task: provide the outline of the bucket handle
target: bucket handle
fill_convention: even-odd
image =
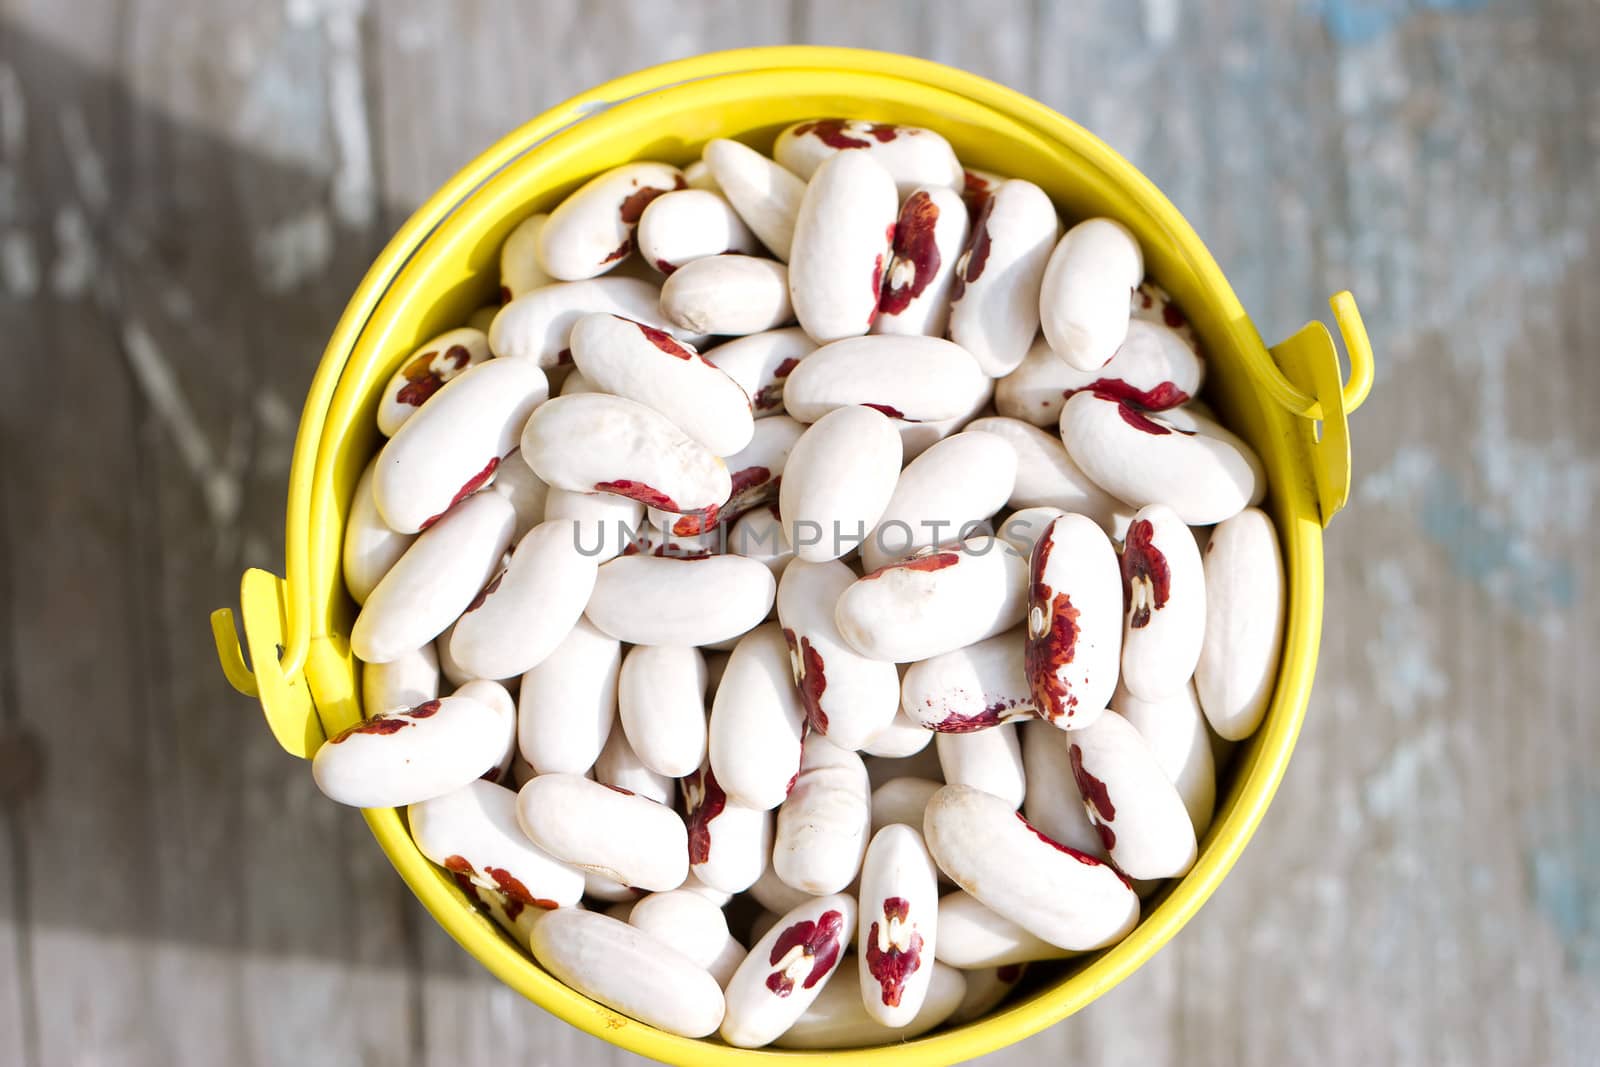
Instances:
[[[1329,329],[1320,321],[1313,321],[1270,349],[1281,382],[1312,401],[1308,406],[1284,400],[1283,389],[1267,390],[1296,418],[1295,431],[1311,459],[1310,470],[1324,528],[1349,499],[1351,458],[1347,417],[1365,402],[1374,381],[1374,358],[1369,338],[1353,294],[1341,290],[1328,300],[1349,361],[1349,378],[1342,379],[1338,350]]]
[[[236,628],[234,611],[225,607],[211,612],[211,627],[222,669],[229,682],[242,694],[258,698],[269,725],[281,746],[294,755],[309,758],[326,736],[309,688],[306,673],[298,670],[291,674],[285,671],[282,658],[287,627],[288,583],[268,571],[252,568],[242,575],[240,591],[240,615],[250,658],[247,665]]]

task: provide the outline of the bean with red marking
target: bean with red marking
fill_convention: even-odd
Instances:
[[[810,179],[796,219],[790,260],[789,285],[795,314],[801,327],[819,344],[865,334],[877,316],[882,281],[888,262],[899,202],[892,176],[864,153],[841,153],[826,159]]]
[[[726,989],[727,1011],[719,1031],[726,1044],[741,1048],[757,1048],[768,1044],[785,1032],[816,999],[842,961],[855,929],[857,912],[855,901],[848,895],[838,894],[805,901],[783,914],[776,924],[757,942],[735,972]]]
[[[641,215],[635,236],[637,251],[643,260],[664,274],[670,274],[692,261],[729,252],[753,255],[761,250],[760,243],[723,196],[716,192],[692,188],[664,193],[652,201]]]
[[[1147,279],[1130,293],[1130,319],[1158,322],[1175,332],[1199,357],[1204,355],[1194,328],[1184,313],[1167,291]]]
[[[362,706],[367,715],[379,715],[392,710],[409,708],[433,699],[439,695],[439,663],[432,644],[424,644],[419,648],[387,663],[363,664],[361,672]]]
[[[612,276],[577,282],[554,283],[528,291],[502,307],[489,327],[489,346],[497,357],[530,360],[547,370],[571,362],[570,333],[577,320],[590,313],[610,313],[668,331],[671,326],[659,309],[660,288],[653,282],[625,276]],[[706,339],[674,332],[679,341],[698,345]]]
[[[1041,427],[1058,425],[1065,398],[1080,390],[1097,391],[1122,398],[1148,411],[1162,411],[1185,403],[1197,394],[1204,379],[1204,364],[1178,333],[1162,325],[1144,320],[1130,322],[1126,338],[1107,365],[1092,371],[1080,371],[1058,358],[1042,338],[1035,342],[1023,364],[997,383],[995,401],[1000,415],[1018,418]]]
[[[1026,971],[1026,964],[1013,964],[996,967],[988,967],[960,972],[966,983],[962,1000],[947,1019],[953,1025],[960,1025],[986,1016],[1002,1002],[1014,990]]]
[[[840,596],[835,612],[839,633],[862,655],[879,661],[912,662],[943,654],[1001,633],[1021,621],[1027,610],[1027,562],[1005,543],[989,535],[977,535],[941,548],[922,550],[919,554],[867,573]]]
[[[1157,879],[1187,874],[1196,857],[1196,833],[1182,799],[1137,728],[1120,714],[1106,714],[1069,736],[1069,754],[1075,779],[1087,812],[1114,864],[1131,879]]]
[[[948,785],[930,800],[923,831],[930,851],[940,868],[982,904],[1043,940],[1063,949],[1086,951],[1111,945],[1130,932],[1138,920],[1139,900],[1116,870],[1089,856],[1056,843],[1040,833],[1002,799],[968,786]]]
[[[789,327],[733,339],[706,352],[704,357],[735,380],[751,400],[754,416],[758,420],[783,413],[783,392],[787,377],[800,362],[817,349],[817,345],[800,327]]]
[[[788,647],[778,624],[764,624],[743,637],[734,648],[713,699],[709,725],[709,763],[727,797],[745,807],[768,811],[784,801],[799,769],[805,725],[805,710],[792,676]]]
[[[951,1018],[964,997],[968,976],[953,968],[933,961],[929,989],[920,1009],[909,1023],[895,1027],[885,1027],[869,1014],[858,991],[846,982],[830,982],[812,1004],[788,1030],[773,1042],[773,1047],[788,1049],[857,1049],[876,1045],[892,1046],[895,1042],[909,1040],[934,1029]],[[848,955],[841,966],[848,971],[858,965]]]
[[[1159,503],[1139,509],[1124,537],[1121,561],[1125,606],[1121,683],[1133,694],[1145,700],[1157,700],[1177,694],[1187,686],[1200,656],[1206,621],[1205,579],[1201,559],[1193,534],[1172,509]]]
[[[392,375],[380,397],[377,415],[378,429],[385,436],[393,436],[400,426],[447,382],[458,376],[469,367],[483,362],[491,356],[486,335],[474,328],[459,328],[444,332],[417,348]]]
[[[804,179],[810,179],[829,158],[839,154],[866,156],[883,167],[896,182],[898,198],[909,197],[918,187],[933,186],[961,189],[964,174],[948,141],[939,133],[919,127],[860,120],[827,117],[807,120],[788,127],[778,135],[774,148],[775,161]]]
[[[1051,839],[1102,860],[1108,857],[1098,833],[1087,814],[1073,774],[1069,749],[1071,736],[1041,720],[1020,723],[1019,729],[1026,785],[1022,811],[1029,822]]]
[[[366,598],[349,635],[352,653],[366,664],[387,662],[416,650],[442,633],[464,610],[494,572],[509,545],[516,514],[505,498],[493,493],[473,495],[416,539]]]
[[[784,388],[784,406],[789,415],[802,422],[813,423],[829,412],[852,404],[871,407],[892,418],[913,422],[936,422],[966,414],[988,389],[988,381],[972,356],[955,343],[934,337],[887,335],[853,337],[823,345],[790,373]]]
[[[588,279],[606,272],[632,252],[635,227],[648,204],[660,194],[687,187],[680,170],[667,164],[650,162],[624,164],[596,176],[568,196],[553,210],[538,236],[537,248],[540,264],[550,276],[565,281]]]
[[[1014,370],[1022,362],[1039,328],[1040,288],[1048,260],[1062,230],[1052,202],[1038,186],[1022,180],[1009,180],[995,189],[974,221],[968,244],[957,265],[949,315],[949,337],[972,354],[987,375],[997,378]]]
[[[748,444],[737,452],[725,457],[724,462],[730,472],[732,491],[726,503],[714,514],[681,515],[652,508],[647,513],[651,523],[664,532],[679,537],[690,537],[714,529],[718,523],[729,522],[747,511],[776,499],[782,475],[793,447],[805,430],[803,425],[785,415],[758,421]]]
[[[1136,237],[1123,224],[1107,218],[1091,218],[1070,228],[1051,253],[1040,293],[1041,326],[1050,347],[1061,360],[1082,371],[1096,371],[1108,362],[1125,339],[1130,317],[1129,294],[1140,284],[1144,271],[1143,256]]]
[[[916,189],[902,205],[895,227],[892,258],[884,280],[877,319],[871,328],[874,333],[944,336],[948,321],[951,288],[954,281],[957,262],[968,238],[969,218],[958,192],[938,185]]]
[[[502,460],[517,447],[517,438],[528,418],[548,397],[548,384],[542,371],[527,362],[492,359],[472,367],[443,386],[432,401],[401,425],[379,454],[373,477],[373,500],[385,523],[398,532],[415,533],[429,526],[459,501],[488,484]]]
[[[551,487],[577,492],[609,492],[677,513],[700,511],[725,504],[731,492],[731,479],[726,465],[712,452],[688,436],[659,411],[637,402],[605,393],[558,397],[538,407],[522,431],[522,454],[531,467]]]
[[[729,800],[709,766],[704,766],[680,781],[688,830],[690,870],[707,886],[730,893],[742,892],[755,882],[766,869],[773,851],[774,837],[773,816],[770,811],[749,807]]]
[[[841,596],[855,583],[855,575],[845,563],[833,560],[816,563],[797,559],[787,567],[779,584],[777,599],[778,618],[789,646],[793,675],[810,727],[843,748],[858,749],[893,721],[899,702],[899,678],[893,663],[867,658],[846,641],[837,624],[836,609]]]
[[[1180,408],[1152,415],[1117,397],[1091,392],[1078,392],[1067,400],[1060,419],[1061,438],[1071,458],[1094,482],[1130,505],[1167,504],[1189,525],[1208,525],[1228,519],[1258,499],[1266,484],[1261,466],[1250,446],[1212,420]]]
[[[721,191],[747,226],[777,259],[788,263],[795,223],[806,188],[804,180],[760,153],[738,142],[725,139],[713,139],[706,144],[702,157]]]
[[[609,492],[577,492],[552,487],[546,492],[545,521],[566,520],[575,523],[574,538],[580,552],[602,564],[620,555],[639,539],[648,536],[650,526],[645,520],[645,506],[638,501]]]
[[[452,696],[430,700],[410,709],[394,711],[354,725],[334,735],[318,748],[312,760],[312,776],[321,793],[339,803],[366,808],[398,807],[442,796],[470,783],[497,764],[512,725],[494,709],[468,697]]]
[[[1218,524],[1211,533],[1204,557],[1207,614],[1204,641],[1194,677],[1201,705],[1213,729],[1225,740],[1236,741],[1250,736],[1261,722],[1272,696],[1282,644],[1285,607],[1285,586],[1282,556],[1277,533],[1269,516],[1254,506]]]
[[[518,794],[517,815],[523,830],[534,844],[563,862],[631,887],[652,891],[678,888],[688,874],[687,830],[681,818],[671,808],[639,796],[625,793],[573,773],[542,774],[522,786]]]
[[[1120,659],[1122,624],[1122,597],[1120,569],[1115,552],[1103,531],[1084,515],[1066,514],[1054,521],[1034,547],[1029,568],[1026,668],[1037,714],[1061,729],[1076,729],[1089,725],[1101,714],[1115,687]]]
[[[549,856],[528,840],[516,820],[517,794],[507,787],[479,779],[439,797],[409,805],[406,819],[417,848],[431,861],[484,887],[496,889],[523,906],[549,908],[574,906],[582,896],[584,880],[580,871]]]
[[[841,748],[817,732],[805,738],[798,778],[778,811],[772,861],[776,874],[791,887],[817,896],[843,891],[857,877],[868,842],[871,809],[869,779],[859,754]]]
[[[1025,668],[1025,632],[1019,627],[978,642],[911,664],[903,676],[901,706],[905,713],[929,729],[939,732],[962,733],[985,730],[1003,723],[1034,715],[1031,691]]]
[[[937,943],[938,889],[935,867],[918,828],[893,823],[876,832],[868,847],[861,874],[857,943],[860,996],[868,1014],[885,1027],[905,1026],[915,1018],[929,992]]]

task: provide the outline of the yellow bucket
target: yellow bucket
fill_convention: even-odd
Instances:
[[[766,150],[779,128],[810,116],[836,115],[934,127],[947,137],[965,164],[1031,180],[1047,191],[1067,218],[1114,215],[1139,235],[1150,275],[1176,298],[1200,334],[1210,361],[1206,397],[1261,455],[1270,485],[1268,503],[1282,539],[1288,583],[1287,630],[1274,700],[1262,727],[1237,755],[1229,779],[1219,783],[1220,808],[1191,873],[1152,902],[1136,931],[1112,949],[1066,965],[1048,984],[976,1022],[902,1044],[852,1052],[752,1052],[676,1037],[614,1013],[550,978],[414,847],[399,810],[375,809],[363,812],[379,844],[423,904],[455,939],[499,978],[551,1013],[620,1047],[670,1063],[712,1065],[820,1055],[840,1064],[949,1064],[1003,1048],[1073,1014],[1131,974],[1178,931],[1222,881],[1255,830],[1284,774],[1309,698],[1318,650],[1323,598],[1322,528],[1348,497],[1350,456],[1346,417],[1364,400],[1372,380],[1372,352],[1352,297],[1340,292],[1330,301],[1352,368],[1344,383],[1330,332],[1318,321],[1268,350],[1201,241],[1169,201],[1136,169],[1083,129],[1035,101],[977,76],[919,59],[849,48],[775,47],[717,53],[655,67],[600,86],[543,114],[503,139],[454,177],[403,226],[362,280],[329,341],[303,409],[290,475],[286,538],[286,580],[258,569],[243,575],[240,604],[252,669],[244,660],[229,609],[214,611],[211,621],[224,671],[235,688],[259,699],[278,742],[293,755],[308,758],[325,738],[361,718],[357,668],[347,642],[354,611],[340,577],[342,535],[356,480],[378,444],[374,413],[380,388],[412,348],[496,298],[498,245],[519,219],[550,206],[589,175],[635,158],[689,163],[709,138],[734,137]]]

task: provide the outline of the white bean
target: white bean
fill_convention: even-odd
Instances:
[[[920,830],[928,801],[945,784],[937,780],[913,777],[899,777],[888,780],[874,790],[871,797],[872,815],[871,829],[874,834],[885,826],[900,823]]]
[[[972,233],[956,269],[949,315],[949,337],[970,351],[986,374],[996,378],[1011,372],[1022,362],[1039,327],[1041,283],[1061,230],[1052,202],[1038,186],[1020,179],[1003,182],[990,194],[972,226]]]
[[[447,382],[458,376],[469,367],[483,362],[491,356],[486,335],[474,328],[459,328],[444,332],[417,348],[393,374],[380,396],[377,418],[378,431],[387,437],[392,436],[402,424]]]
[[[637,250],[642,259],[662,273],[670,275],[679,268],[697,259],[729,252],[755,254],[760,251],[761,245],[724,197],[717,192],[691,188],[660,195],[648,205],[640,218],[635,237]]]
[[[487,484],[504,458],[516,448],[517,438],[529,416],[548,396],[548,384],[542,371],[529,363],[495,359],[473,366],[443,386],[427,406],[403,424],[380,452],[374,472],[373,493],[376,506],[387,525],[401,533],[415,533],[435,523],[448,509]]]
[[[523,830],[534,844],[563,862],[633,888],[651,891],[674,889],[682,884],[688,872],[687,835],[683,821],[670,807],[572,773],[541,774],[522,786],[518,794],[517,815]]]
[[[1051,944],[990,909],[966,891],[956,890],[940,899],[938,922],[941,935],[937,955],[939,960],[953,967],[966,970],[1010,966],[1033,961],[1067,958],[1078,953]]]
[[[431,700],[407,710],[391,712],[353,725],[330,738],[318,749],[312,760],[313,779],[322,793],[338,803],[367,808],[398,807],[444,795],[473,781],[495,765],[504,749],[506,722],[495,710],[470,698],[453,696]]]
[[[620,555],[634,542],[648,533],[644,505],[637,501],[610,492],[575,492],[557,488],[549,488],[546,497],[544,521],[569,520],[576,524],[574,536],[580,552],[602,564]]]
[[[892,663],[865,658],[846,642],[836,623],[836,608],[841,595],[855,583],[855,575],[844,563],[834,560],[817,563],[795,560],[785,571],[778,587],[777,612],[789,647],[794,680],[813,732],[830,737],[839,747],[854,749],[864,744],[892,722],[899,705],[899,677]]]
[[[410,830],[419,850],[432,862],[483,887],[496,889],[526,907],[571,907],[580,900],[585,882],[580,871],[554,859],[530,842],[517,823],[517,794],[511,789],[479,779],[440,797],[411,804],[406,812]]]
[[[508,565],[481,590],[455,624],[450,649],[454,662],[474,677],[496,679],[524,673],[545,660],[558,647],[581,616],[595,582],[598,569],[596,559],[579,551],[576,525],[570,520],[556,519],[538,525],[519,541]]]
[[[823,345],[790,372],[784,388],[784,407],[791,417],[810,424],[837,408],[858,404],[871,407],[892,418],[912,422],[936,422],[964,415],[990,386],[976,360],[957,344],[935,337],[879,334],[848,338]]]
[[[1197,838],[1203,838],[1214,816],[1216,780],[1214,756],[1209,732],[1192,684],[1181,688],[1177,693],[1153,702],[1139,699],[1120,686],[1112,698],[1111,707],[1133,724],[1150,747],[1161,769],[1177,790],[1188,813]]]
[[[1005,999],[1020,981],[1026,971],[1026,964],[1010,964],[1002,966],[960,971],[966,983],[962,1000],[947,1020],[954,1027],[986,1016]]]
[[[1021,808],[1026,789],[1023,761],[1014,722],[964,733],[939,733],[935,741],[946,783],[978,788],[1003,800],[1015,810]]]
[[[901,442],[888,416],[867,407],[852,406],[832,410],[808,428],[790,451],[779,495],[779,509],[785,535],[800,561],[819,562],[838,558],[853,549],[879,521],[892,495],[901,470]]]
[[[805,901],[784,914],[775,926],[757,942],[735,972],[726,989],[727,1011],[719,1031],[726,1044],[743,1048],[763,1047],[785,1032],[815,999],[838,967],[854,931],[857,910],[853,898],[840,894]]]
[[[667,777],[680,778],[693,773],[703,760],[706,752],[705,661],[694,646],[640,646],[630,649],[621,665],[618,694],[620,722],[634,751],[645,765]]]
[[[378,460],[376,454],[368,463],[357,483],[346,524],[342,552],[343,573],[346,587],[351,597],[358,605],[363,604],[376,586],[416,539],[415,535],[398,533],[389,527],[378,512],[373,496],[373,476]]]
[[[826,117],[808,120],[788,127],[778,135],[773,152],[777,162],[803,179],[811,179],[822,164],[835,155],[869,156],[893,177],[899,197],[909,196],[917,187],[928,185],[961,189],[964,173],[945,137],[925,128],[857,120]]]
[[[1051,944],[1072,950],[1090,950],[1112,944],[1127,934],[1137,922],[1140,901],[1119,873],[1090,856],[1062,846],[1041,834],[1002,799],[968,786],[947,785],[930,802],[923,827],[929,849],[942,870],[984,905]]]
[[[517,752],[517,738],[516,733],[517,711],[515,700],[500,681],[488,679],[472,679],[458,687],[452,695],[475,700],[493,710],[507,724],[504,733],[505,746],[495,766],[482,775],[484,781],[499,784],[508,784]]]
[[[770,862],[766,870],[749,889],[750,895],[767,911],[780,916],[808,901],[819,899],[812,895],[790,887],[777,874]],[[760,935],[753,935],[751,940],[759,940]]]
[[[857,938],[860,996],[868,1014],[884,1026],[897,1027],[912,1023],[929,991],[937,940],[938,888],[934,864],[917,828],[893,823],[874,834],[863,861]]]
[[[655,162],[636,162],[616,167],[592,178],[555,207],[538,236],[537,248],[540,264],[550,276],[565,281],[588,279],[608,271],[632,252],[634,230],[645,209],[655,197],[672,190],[687,188],[678,168]]]
[[[1034,546],[1053,522],[1066,512],[1061,508],[1049,506],[1037,506],[1015,510],[1000,523],[996,533],[1020,553],[1031,557]]]
[[[1174,695],[1187,686],[1200,656],[1206,620],[1205,580],[1200,554],[1192,533],[1172,509],[1158,503],[1139,510],[1124,537],[1121,566],[1127,600],[1122,655],[1122,682],[1133,694],[1149,701]]]
[[[968,537],[1003,506],[1013,490],[1017,465],[1016,452],[1005,439],[981,431],[966,431],[942,439],[906,465],[878,524],[860,550],[863,566],[870,572],[919,548]]]
[[[776,504],[750,510],[733,523],[727,534],[726,552],[758,560],[768,567],[776,579],[780,580],[789,563],[794,559],[794,552],[783,532]]]
[[[1145,413],[1125,401],[1082,391],[1068,398],[1061,415],[1061,438],[1074,462],[1099,485],[1136,508],[1156,503],[1168,504],[1189,525],[1209,525],[1231,517],[1256,500],[1266,484],[1259,461],[1246,443],[1213,421],[1180,408],[1156,414]]]
[[[558,397],[540,406],[527,421],[521,437],[523,457],[547,485],[575,492],[610,492],[673,512],[699,511],[723,505],[731,492],[730,474],[721,460],[654,409],[625,398],[598,393]]]
[[[856,651],[867,658],[897,662],[912,662],[937,656],[998,634],[1018,624],[1027,612],[1027,561],[1002,541],[986,534],[935,550],[931,549],[871,572],[852,584],[840,597],[834,613],[839,632]]]
[[[903,203],[896,223],[890,263],[879,302],[879,316],[871,328],[874,333],[944,336],[949,316],[950,295],[959,257],[966,244],[970,225],[968,213],[959,193],[947,187],[931,186],[917,189]]]
[[[1143,257],[1137,239],[1124,225],[1108,218],[1094,218],[1078,223],[1065,233],[1049,258],[1040,298],[1041,325],[1052,350],[1064,361],[1082,371],[1094,371],[1109,361],[1125,337],[1130,316],[1128,293],[1139,285],[1144,273]]]
[[[741,892],[749,888],[767,868],[774,841],[773,817],[770,811],[748,807],[730,800],[707,765],[682,780],[691,870],[706,886],[731,893]]]
[[[1025,668],[1025,632],[1019,627],[989,638],[912,664],[902,678],[902,711],[932,731],[958,733],[985,730],[1011,720],[1033,715],[1032,697]]]
[[[521,755],[541,774],[559,772],[583,774],[593,766],[606,742],[615,722],[621,651],[619,642],[595,629],[586,619],[580,619],[552,655],[522,676],[519,694],[518,736]]]
[[[435,638],[460,615],[495,570],[509,544],[516,513],[504,498],[493,493],[473,495],[418,537],[369,594],[351,630],[351,652],[364,663],[380,663],[399,658]]]
[[[809,335],[820,343],[865,334],[876,318],[883,274],[888,262],[899,202],[893,177],[865,153],[846,153],[831,156],[816,169],[808,184],[794,226],[789,282],[795,316]]]
[[[622,788],[656,802],[670,805],[676,799],[677,785],[674,779],[651,770],[637,756],[620,724],[613,724],[607,740],[593,764],[594,778],[603,784]]]
[[[424,644],[419,648],[386,663],[368,663],[361,666],[362,707],[368,716],[376,716],[392,710],[410,708],[439,696],[439,663],[432,644]]]
[[[625,1015],[679,1036],[697,1038],[714,1033],[724,1020],[724,999],[714,976],[676,950],[636,928],[605,915],[564,908],[541,921],[531,933],[531,950],[541,966],[565,985]]]
[[[789,259],[796,218],[805,192],[805,181],[760,153],[740,143],[725,139],[712,139],[704,148],[703,157],[717,184],[740,217],[774,256],[786,263]]]
[[[516,524],[513,535],[513,543],[520,541],[527,532],[545,519],[545,509],[549,488],[522,459],[520,448],[507,456],[497,468],[489,489],[506,497],[516,511]]]
[[[735,647],[713,700],[709,726],[709,762],[727,796],[745,807],[766,810],[781,804],[799,772],[806,711],[793,681],[787,642],[777,624],[764,624],[743,637]]]
[[[690,189],[696,189],[719,193],[720,189],[708,164],[702,159],[693,162],[683,168],[683,174],[686,182]]]
[[[677,342],[665,331],[614,315],[602,313],[584,316],[574,325],[571,336],[572,357],[579,371],[600,390],[642,403],[660,413],[715,455],[727,456],[748,445],[753,429],[750,401],[738,384],[692,349]]]
[[[905,758],[924,750],[933,741],[933,731],[898,710],[890,723],[869,739],[861,748],[862,754],[886,758]]]
[[[968,423],[966,430],[992,433],[1007,440],[1017,453],[1017,467],[1013,490],[1008,502],[1011,507],[1020,509],[1047,506],[1085,515],[1097,522],[1107,533],[1115,536],[1134,510],[1096,484],[1069,455],[1059,436],[1014,418],[984,417]]]
[[[1069,750],[1074,776],[1088,812],[1117,868],[1133,879],[1155,879],[1179,876],[1191,869],[1197,851],[1195,830],[1182,799],[1138,730],[1121,715],[1107,713],[1069,737]]]
[[[857,877],[867,845],[870,825],[870,787],[864,764],[855,752],[842,749],[818,733],[806,737],[798,778],[778,811],[772,866],[780,878],[790,886],[817,896],[843,891]]]
[[[681,889],[647,895],[631,907],[627,922],[679,952],[712,975],[720,987],[725,986],[747,952],[730,933],[722,909],[697,891]]]
[[[897,1027],[887,1027],[869,1015],[857,990],[845,982],[830,982],[787,1031],[773,1042],[774,1047],[792,1049],[854,1049],[909,1040],[934,1029],[952,1017],[965,995],[967,976],[954,969],[933,961],[929,988],[920,1008],[908,1023]],[[848,956],[842,966],[847,971],[853,962]]]
[[[793,321],[796,312],[791,302],[789,271],[783,263],[735,253],[699,258],[672,273],[662,286],[660,310],[675,326],[694,333],[743,336],[770,331]]]
[[[631,644],[709,645],[737,638],[761,623],[773,605],[776,583],[770,571],[760,562],[735,555],[680,559],[637,555],[620,557],[602,566],[586,614],[600,630]]]
[[[1250,508],[1216,526],[1207,545],[1204,560],[1207,611],[1205,639],[1194,677],[1201,705],[1213,730],[1226,740],[1242,740],[1254,732],[1263,717],[1273,693],[1281,650],[1285,607],[1285,587],[1282,558],[1277,533],[1270,518],[1258,508]]]
[[[1083,515],[1067,514],[1055,520],[1033,548],[1030,569],[1026,664],[1035,707],[1041,717],[1063,729],[1079,729],[1091,723],[1101,714],[1115,687],[1120,663],[1122,624],[1122,595],[1120,569],[1114,550],[1103,531]]]
[[[789,327],[736,338],[705,352],[705,358],[735,380],[751,400],[754,416],[758,420],[783,413],[783,393],[787,377],[799,362],[816,350],[818,345],[800,327]]]
[[[549,213],[539,213],[522,220],[511,232],[502,244],[499,257],[501,302],[506,303],[534,289],[550,284],[556,280],[545,271],[538,259],[539,236],[549,218]]]

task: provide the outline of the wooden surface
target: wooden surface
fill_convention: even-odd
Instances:
[[[1324,313],[1327,293],[1348,285],[1360,298],[1380,361],[1374,396],[1354,421],[1356,493],[1329,535],[1326,632],[1317,689],[1293,767],[1259,833],[1227,884],[1159,958],[1084,1013],[986,1064],[1592,1064],[1600,1038],[1600,727],[1594,505],[1600,468],[1597,171],[1600,11],[1591,1],[1356,0],[940,4],[813,0],[772,3],[479,2],[0,0],[0,604],[0,1065],[639,1063],[556,1021],[492,981],[411,900],[354,813],[325,803],[218,672],[204,616],[234,598],[244,566],[282,570],[282,506],[295,414],[328,330],[372,255],[416,203],[507,128],[593,83],[657,61],[730,46],[803,40],[916,52],[1004,81],[1086,123],[1163,186],[1208,242],[1269,341]]]

